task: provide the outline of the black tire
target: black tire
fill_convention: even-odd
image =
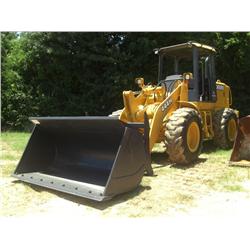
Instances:
[[[201,151],[203,138],[202,131],[202,120],[199,114],[195,109],[189,108],[180,108],[174,112],[169,119],[166,124],[165,137],[166,151],[168,154],[171,162],[181,164],[187,164],[197,160],[199,155]],[[193,122],[198,125],[197,130],[199,132],[199,136],[197,139],[197,143],[198,147],[193,152],[189,150],[187,138],[188,129]]]
[[[214,141],[215,145],[223,149],[229,149],[233,147],[234,141],[235,140],[230,139],[229,136],[228,129],[229,121],[232,119],[234,119],[236,124],[236,129],[235,134],[237,130],[237,116],[234,110],[229,108],[224,108],[226,109],[222,109],[215,112],[213,116],[213,123],[214,137]]]

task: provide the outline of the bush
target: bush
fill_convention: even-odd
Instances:
[[[158,58],[152,52],[153,48],[194,40],[215,46],[218,50],[217,63],[217,77],[221,80],[227,82],[232,87],[234,100],[234,107],[239,109],[242,115],[249,114],[250,91],[247,83],[250,72],[250,33],[137,33],[50,33],[46,32],[28,33],[1,33],[2,87],[2,128],[20,130],[27,127],[29,116],[82,115],[106,115],[117,109],[122,108],[122,91],[126,89],[135,89],[134,77],[144,76],[146,82],[157,82],[157,74]]]

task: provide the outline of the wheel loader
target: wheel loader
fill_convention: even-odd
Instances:
[[[191,41],[186,43],[155,49],[155,54],[159,57],[158,80],[155,84],[145,84],[143,78],[135,79],[140,91],[123,91],[124,108],[108,117],[34,117],[29,119],[35,124],[33,132],[21,159],[13,175],[22,181],[87,198],[99,201],[110,199],[118,194],[130,191],[138,186],[145,172],[149,175],[154,174],[151,165],[150,155],[155,143],[164,142],[166,146],[166,155],[174,164],[188,164],[197,160],[204,140],[214,140],[215,144],[222,148],[232,148],[237,128],[238,111],[231,108],[232,102],[232,94],[229,86],[216,79],[215,68],[215,55],[216,51],[213,47]]]

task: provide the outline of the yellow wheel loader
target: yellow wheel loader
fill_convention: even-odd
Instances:
[[[167,155],[173,163],[187,164],[197,160],[204,140],[213,140],[220,148],[232,148],[237,128],[238,111],[230,108],[232,104],[232,98],[230,87],[216,79],[215,72],[215,48],[195,42],[189,42],[161,48],[154,51],[159,57],[158,83],[154,84],[145,84],[143,78],[135,79],[141,91],[123,91],[124,109],[115,112],[108,117],[46,117],[30,118],[35,125],[32,135],[21,159],[14,173],[15,177],[26,182],[100,201],[109,199],[116,195],[133,189],[138,186],[145,172],[151,176],[153,172],[151,165],[150,154],[156,142],[165,142]]]

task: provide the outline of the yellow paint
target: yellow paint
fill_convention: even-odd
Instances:
[[[149,135],[150,141],[150,151],[151,151],[153,147],[159,136],[160,130],[161,132],[164,117],[166,116],[169,111],[170,113],[172,108],[172,112],[178,108],[175,105],[177,104],[177,100],[180,95],[181,89],[184,86],[180,85],[162,102],[157,106],[156,110],[151,123],[150,126],[150,131]]]
[[[196,152],[197,148],[198,150],[200,139],[200,130],[198,125],[197,122],[193,121],[189,126],[187,132],[187,145],[190,152]]]
[[[213,126],[212,119],[212,112],[210,111],[200,111],[202,118],[203,124],[204,124],[203,128],[203,132],[205,140],[212,139],[214,136]]]
[[[204,48],[208,50],[210,50],[214,52],[216,52],[216,51],[213,47],[203,44],[198,43],[196,42],[191,43],[197,47],[201,47]]]
[[[119,119],[124,122],[144,122],[144,114],[146,111],[150,124],[150,131],[149,135],[150,143],[150,151],[151,151],[155,143],[164,140],[165,123],[175,110],[184,107],[193,108],[198,111],[202,118],[203,129],[202,130],[204,140],[212,139],[214,135],[212,120],[212,116],[214,111],[224,108],[228,108],[232,103],[232,99],[230,87],[224,83],[220,82],[219,79],[216,83],[217,87],[217,101],[213,103],[209,102],[188,102],[188,86],[189,80],[192,76],[191,74],[190,77],[184,77],[184,80],[177,80],[175,83],[175,90],[171,93],[167,92],[164,86],[143,85],[144,83],[140,85],[141,91],[138,93],[131,91],[124,91],[123,94],[124,108]],[[190,139],[190,149],[193,150],[196,146],[192,146],[200,135],[195,135],[193,140]],[[193,124],[190,133],[193,134],[197,133]],[[234,125],[232,124],[229,129],[233,136]]]

